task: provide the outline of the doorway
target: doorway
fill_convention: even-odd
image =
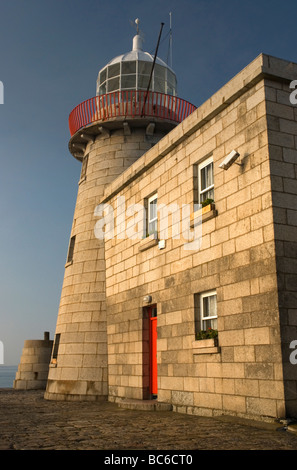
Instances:
[[[156,399],[158,391],[157,354],[157,308],[155,304],[154,306],[145,307],[143,310],[143,399]]]

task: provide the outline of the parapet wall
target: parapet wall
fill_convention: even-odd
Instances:
[[[13,385],[14,389],[22,390],[39,389],[45,389],[48,375],[50,359],[53,345],[53,341],[49,339],[49,333],[45,332],[43,340],[25,340],[20,362]]]

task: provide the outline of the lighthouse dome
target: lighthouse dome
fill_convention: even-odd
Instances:
[[[141,36],[138,34],[133,37],[133,47],[130,52],[117,56],[98,72],[96,95],[100,95],[112,92],[132,90],[147,90],[154,60],[154,56],[147,52],[143,52],[143,41]],[[155,63],[150,86],[150,91],[162,93],[175,96],[177,95],[177,82],[175,73],[164,61],[157,57]]]

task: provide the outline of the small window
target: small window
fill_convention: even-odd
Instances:
[[[205,339],[217,336],[217,295],[215,290],[203,293],[194,295],[195,322],[195,330],[196,338],[201,339]]]
[[[216,330],[217,328],[217,298],[216,291],[212,291],[200,295],[200,328],[204,331],[210,328]]]
[[[55,340],[53,350],[52,359],[57,359],[59,346],[60,340],[60,334],[56,334],[55,336]]]
[[[67,263],[69,263],[73,260],[73,256],[75,243],[75,238],[76,238],[74,235],[72,238],[71,236],[69,247],[67,259]]]
[[[86,177],[87,168],[88,162],[88,155],[86,155],[83,159],[81,173],[80,179],[82,179]]]
[[[157,234],[157,228],[158,223],[157,212],[157,194],[152,195],[149,199],[148,197],[147,206],[147,236],[154,235],[152,234]]]
[[[214,188],[213,165],[213,161],[212,157],[198,165],[198,203],[201,204],[208,199],[214,200]]]

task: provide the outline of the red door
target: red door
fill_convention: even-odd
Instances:
[[[158,390],[157,385],[157,318],[156,313],[153,312],[157,309],[152,308],[150,312],[150,318],[149,316],[150,322],[150,393],[153,395],[157,395]]]

